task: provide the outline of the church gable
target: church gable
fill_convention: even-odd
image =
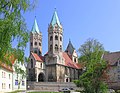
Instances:
[[[35,53],[32,52],[31,54],[35,60],[35,61],[44,62],[44,57],[43,56],[39,56]]]

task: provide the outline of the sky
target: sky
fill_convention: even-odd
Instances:
[[[65,50],[68,44],[69,40],[70,39],[75,49],[78,50],[78,49],[88,38],[92,38],[96,39],[101,43],[102,43],[105,49],[105,50],[113,52],[118,51],[120,51],[120,0],[36,0],[35,4],[36,6],[35,8],[29,11],[24,14],[23,15],[25,19],[25,21],[29,30],[30,31],[31,31],[34,21],[35,15],[36,17],[39,28],[42,33],[42,54],[44,55],[48,50],[48,27],[52,18],[55,8],[56,8],[58,16],[62,25],[64,30],[63,31],[64,38],[63,45],[63,49]],[[25,53],[26,56],[29,56],[29,44],[28,42],[27,47]]]

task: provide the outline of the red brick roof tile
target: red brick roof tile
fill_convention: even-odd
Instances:
[[[32,52],[31,54],[32,54],[36,61],[43,62],[44,62],[44,57],[43,56],[39,56],[35,53]]]
[[[65,66],[72,67],[72,68],[81,69],[83,67],[81,65],[72,61],[66,52],[63,52],[63,56],[65,60]]]
[[[1,67],[2,67],[7,70],[13,72],[13,71],[12,67],[9,66],[3,63],[1,63]]]

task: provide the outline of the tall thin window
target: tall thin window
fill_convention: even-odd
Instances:
[[[56,34],[55,39],[56,40],[58,40],[58,36]]]
[[[58,45],[56,43],[55,47],[55,51],[58,51]]]
[[[50,45],[50,51],[52,51],[52,45]]]
[[[60,41],[62,41],[62,37],[60,35]]]
[[[39,46],[41,46],[41,43],[39,41]]]
[[[51,37],[50,35],[50,41],[54,40],[53,39],[52,35]]]
[[[33,68],[33,59],[31,59],[31,68]]]

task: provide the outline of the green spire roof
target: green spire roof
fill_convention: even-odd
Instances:
[[[39,29],[36,19],[36,16],[34,22],[32,29],[32,32],[35,33],[35,32],[39,33],[40,32]]]
[[[51,23],[54,28],[55,23],[56,24],[57,22],[58,26],[60,26],[60,22],[56,11],[56,9],[52,17]]]

